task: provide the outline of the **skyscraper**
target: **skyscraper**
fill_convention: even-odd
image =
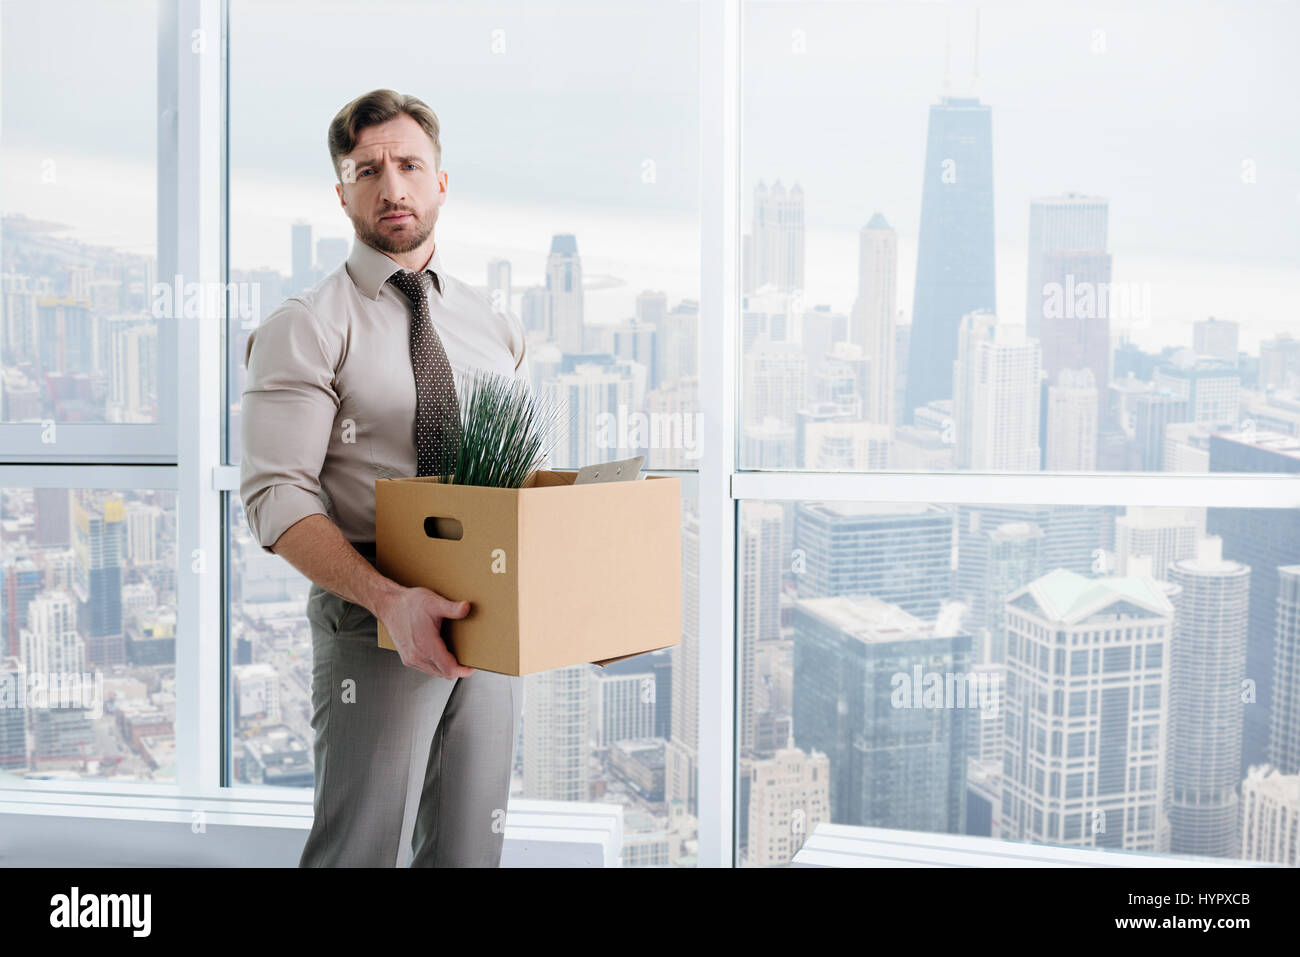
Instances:
[[[1046,260],[1051,254],[1070,253],[1105,254],[1108,242],[1108,201],[1104,198],[1073,193],[1058,196],[1034,198],[1030,205],[1026,307],[1026,334],[1032,338],[1041,338],[1041,325],[1046,305],[1045,287],[1052,283],[1064,284],[1071,264],[1068,259]],[[1097,273],[1101,260],[1094,258],[1086,270],[1089,281],[1109,281],[1109,257],[1106,255],[1104,280]],[[1098,378],[1099,389],[1104,387],[1106,378],[1104,374]],[[1064,294],[1064,289],[1052,291]]]
[[[1239,425],[1240,403],[1240,374],[1236,368],[1220,360],[1202,360],[1193,364],[1185,365],[1169,363],[1156,368],[1153,381],[1158,390],[1166,390],[1171,394],[1187,402],[1187,421],[1212,426],[1235,428]]]
[[[934,619],[951,591],[952,511],[930,504],[827,501],[798,503],[795,509],[794,544],[797,594],[802,598],[848,595],[871,595],[922,619]]]
[[[7,706],[0,709],[0,768],[21,768],[27,763],[28,708],[24,707]],[[0,654],[0,693],[17,696],[18,689],[25,680],[25,668],[17,656]]]
[[[1046,467],[1047,471],[1094,471],[1097,467],[1098,413],[1099,395],[1092,371],[1086,368],[1076,370],[1067,368],[1060,371],[1056,384],[1047,385]]]
[[[638,405],[633,400],[633,381],[613,366],[584,362],[544,383],[544,400],[561,411],[553,433],[551,467],[572,468],[625,458],[636,453],[623,442],[626,437],[619,426]]]
[[[1164,471],[1166,467],[1165,460],[1165,428],[1172,423],[1179,423],[1188,421],[1188,401],[1179,397],[1168,388],[1139,395],[1134,398],[1134,439],[1137,446],[1140,466],[1143,471]]]
[[[0,626],[3,630],[4,645],[0,645],[0,655],[18,656],[20,652],[20,631],[28,626],[28,614],[31,602],[42,590],[44,577],[41,568],[26,554],[13,560],[0,562],[0,586],[3,590],[3,596],[0,600]]]
[[[963,315],[959,329],[956,360],[953,366],[953,411],[956,443],[955,462],[958,468],[989,470],[1038,471],[1040,464],[1039,431],[1039,406],[1040,354],[1037,342],[1025,338],[1023,326],[999,324],[995,316],[985,311]]]
[[[746,865],[760,867],[788,865],[817,824],[830,821],[829,790],[830,767],[827,755],[814,751],[810,756],[796,748],[783,748],[768,759],[753,762],[750,776]]]
[[[979,711],[950,701],[926,702],[917,694],[898,695],[902,679],[963,676],[969,671],[969,635],[943,635],[932,621],[924,621],[892,604],[867,595],[798,600],[793,607],[794,647],[794,744],[806,753],[821,751],[829,758],[831,818],[835,823],[950,833],[964,833],[967,720],[979,720]]]
[[[37,300],[38,334],[38,371],[45,374],[87,375],[98,371],[94,345],[95,338],[93,317],[88,300],[70,297],[45,297]]]
[[[592,665],[581,664],[528,675],[525,679],[523,728],[524,732],[523,786],[524,797],[560,801],[590,801],[590,720]]]
[[[849,341],[859,346],[868,363],[869,381],[865,396],[863,415],[867,421],[893,427],[894,421],[897,234],[878,211],[859,232],[858,295],[853,307]]]
[[[52,675],[81,675],[86,667],[86,647],[77,630],[77,611],[74,596],[61,588],[43,592],[32,600],[28,610],[29,628],[23,632],[21,662],[27,672],[45,675],[47,683]]]
[[[1073,369],[1089,369],[1100,391],[1109,382],[1110,322],[1112,309],[1111,256],[1103,251],[1052,250],[1042,256],[1042,275],[1045,281],[1037,337],[1041,343],[1045,381],[1050,385],[1057,383],[1062,372]]]
[[[748,292],[756,291],[768,284],[778,291],[804,290],[804,250],[805,242],[803,189],[796,183],[788,192],[778,179],[770,189],[761,180],[754,190],[751,248],[752,283],[748,283]]]
[[[591,673],[592,688],[591,709],[594,731],[593,737],[595,745],[600,748],[608,747],[617,742],[655,737],[656,712],[655,679],[652,673],[609,673],[603,668]]]
[[[699,517],[692,508],[684,514],[682,534],[683,611],[682,638],[681,643],[671,649],[672,675],[671,737],[665,749],[665,796],[667,801],[682,800],[691,816],[697,813],[697,787],[699,732]]]
[[[1226,857],[1236,855],[1243,712],[1242,692],[1246,669],[1246,649],[1250,568],[1238,562],[1222,560],[1220,538],[1208,537],[1198,542],[1198,556],[1174,561],[1168,570],[1168,579],[1182,588],[1176,616],[1177,624],[1170,654],[1171,686],[1170,806],[1171,848],[1172,853]]]
[[[1057,568],[1008,597],[1005,734],[1001,838],[1011,840],[1164,852],[1170,848],[1165,808],[1166,754],[1169,723],[1169,650],[1174,621],[1173,587],[1146,576],[1092,579]]]
[[[1240,857],[1246,860],[1264,862],[1290,867],[1300,866],[1300,774],[1283,774],[1270,765],[1253,766],[1242,784],[1242,807],[1240,841]]]
[[[691,300],[680,301],[671,311],[660,312],[656,309],[646,308],[643,313],[646,317],[659,313],[658,320],[645,319],[656,323],[655,348],[656,352],[654,366],[657,379],[656,385],[676,383],[683,379],[696,376],[698,365],[698,302]],[[638,309],[643,309],[639,300]]]
[[[804,428],[800,464],[805,468],[835,471],[880,471],[889,468],[890,426],[864,421],[833,420],[810,423]]]
[[[780,640],[780,588],[784,557],[781,552],[783,511],[779,504],[751,502],[742,507],[740,521],[740,564],[739,645],[740,653],[738,714],[740,751],[751,754],[755,748],[758,682],[755,661],[761,645],[770,645]]]
[[[546,286],[549,296],[551,320],[548,324],[562,352],[572,354],[584,352],[584,305],[582,267],[575,236],[570,234],[558,234],[553,237],[546,264]]]
[[[1269,745],[1275,662],[1274,645],[1279,587],[1279,567],[1300,564],[1300,510],[1289,508],[1267,508],[1213,507],[1207,510],[1206,531],[1223,539],[1223,556],[1251,567],[1246,672],[1250,685],[1242,692],[1251,695],[1245,712],[1243,745],[1240,777],[1244,778],[1251,766],[1267,762]],[[1287,443],[1265,432],[1247,433],[1219,432],[1209,438],[1209,471],[1214,472],[1300,472],[1300,458]]]
[[[1064,568],[1086,576],[1102,570],[1098,564],[1103,550],[1114,548],[1114,517],[1120,508],[1113,506],[1003,505],[962,505],[957,507],[956,530],[958,547],[957,570],[957,594],[968,602],[985,586],[988,549],[980,545],[980,535],[1003,524],[1025,522],[1042,529],[1041,558],[1043,571]]]
[[[952,397],[952,364],[957,355],[957,334],[963,315],[979,310],[996,311],[994,272],[994,229],[991,109],[976,98],[945,95],[930,108],[923,184],[917,267],[905,402],[904,421],[911,423],[915,410],[936,399]]]
[[[823,303],[802,311],[798,318],[798,338],[803,344],[810,368],[815,369],[834,350],[848,350],[842,353],[861,359],[863,354],[860,347],[850,341],[850,316],[832,310],[830,305]],[[798,299],[790,304],[798,306]]]
[[[1043,575],[1043,553],[1044,535],[1041,528],[1027,522],[1009,522],[970,537],[970,547],[983,553],[976,559],[972,556],[972,564],[983,570],[983,579],[977,592],[972,595],[965,626],[972,634],[972,662],[978,664],[1004,664],[1006,655],[1005,601],[1011,593]]]
[[[1294,391],[1300,387],[1300,340],[1295,339],[1289,332],[1281,332],[1271,339],[1260,342],[1259,388],[1266,390],[1272,388]]]
[[[125,506],[122,499],[113,497],[100,499],[91,493],[83,493],[72,502],[72,540],[76,558],[73,587],[78,603],[77,619],[81,634],[85,639],[87,662],[101,668],[126,663],[122,608],[122,566],[126,557]]]
[[[1199,320],[1194,323],[1194,350],[1197,355],[1226,361],[1235,365],[1238,361],[1238,323],[1230,321],[1217,319],[1212,316],[1205,320]]]
[[[1275,693],[1270,714],[1269,762],[1286,775],[1300,774],[1300,565],[1279,566],[1274,645],[1274,683]]]
[[[1197,557],[1198,551],[1198,540],[1203,533],[1205,521],[1204,509],[1167,507],[1148,507],[1128,506],[1115,523],[1115,572],[1120,575],[1129,575],[1129,561],[1138,556],[1149,557],[1151,573],[1154,577],[1168,580],[1169,565],[1178,560]]]
[[[772,343],[766,344],[744,356],[743,408],[746,424],[761,424],[768,418],[775,418],[788,427],[794,425],[797,412],[804,408],[807,395],[807,360],[801,348],[795,343]]]

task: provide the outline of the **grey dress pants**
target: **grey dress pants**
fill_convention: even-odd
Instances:
[[[313,643],[312,697],[315,766],[314,821],[300,859],[300,867],[497,867],[500,862],[514,749],[522,705],[522,678],[478,670],[467,678],[446,680],[404,666],[397,652],[376,645],[376,619],[368,610],[312,584],[306,605]]]

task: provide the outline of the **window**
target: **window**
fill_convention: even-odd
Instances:
[[[5,92],[0,144],[3,317],[0,321],[0,433],[6,451],[30,461],[96,456],[121,460],[131,454],[174,457],[175,342],[173,320],[185,314],[185,291],[160,274],[158,254],[157,66],[156,1],[134,0],[111,6],[76,0],[28,6],[4,5],[0,75]]]
[[[242,304],[232,298],[226,326],[226,462],[239,463],[239,413],[248,331],[285,298],[303,292],[345,261],[353,240],[353,226],[338,204],[325,139],[326,125],[348,100],[382,83],[423,98],[439,117],[449,196],[437,219],[437,249],[446,270],[518,317],[525,331],[533,390],[568,412],[550,457],[552,468],[570,468],[644,453],[647,468],[683,470],[683,645],[602,668],[583,666],[527,676],[512,795],[521,798],[621,803],[626,839],[655,849],[636,859],[680,865],[695,863],[698,749],[698,508],[691,479],[703,452],[697,355],[700,312],[699,156],[699,10],[695,5],[623,4],[572,3],[535,11],[508,5],[389,3],[358,10],[340,5],[303,18],[299,4],[233,1],[230,5],[230,281],[247,293]],[[230,781],[311,788],[310,633],[303,606],[310,582],[251,538],[236,493],[227,497]],[[403,40],[361,28],[379,15],[404,18]],[[339,51],[329,71],[319,69],[321,49]],[[286,59],[283,38],[290,35],[303,59]],[[267,111],[270,101],[293,103],[294,109]],[[438,57],[422,55],[436,34]],[[392,69],[404,50],[409,65]]]
[[[1289,759],[1285,731],[1291,688],[1271,683],[1274,721],[1252,723],[1239,701],[1248,658],[1285,660],[1295,634],[1275,631],[1276,612],[1296,599],[1285,587],[1290,538],[1254,539],[1258,510],[1002,505],[828,501],[744,501],[738,525],[741,585],[738,726],[741,768],[751,768],[751,785],[739,798],[741,861],[774,864],[773,843],[790,835],[758,812],[776,798],[822,802],[834,824],[973,834],[966,813],[976,805],[987,836],[1054,843],[1058,836],[1038,829],[1039,816],[1064,810],[1057,782],[1065,775],[1065,801],[1083,796],[1084,776],[1095,774],[1108,793],[1161,815],[1156,775],[1219,780],[1227,796],[1245,779],[1250,763]],[[1238,821],[1224,809],[1214,836],[1199,829],[1175,801],[1169,842],[1141,829],[1123,833],[1120,846],[1153,851],[1231,847]],[[1030,644],[1033,633],[1079,635],[1067,677],[1049,654],[1015,657],[1004,650]],[[1029,832],[993,813],[1000,790],[1035,810]],[[762,769],[795,766],[802,761],[826,767],[820,779],[761,774]],[[1125,634],[1147,640],[1147,655],[1131,656],[1129,644],[1104,645],[1105,637]],[[1178,553],[1162,551],[1185,521],[1197,530]],[[1123,770],[1138,747],[1148,758],[1140,775]],[[1066,705],[1040,720],[1048,695]],[[1255,586],[1242,571],[1251,563],[1261,572]],[[1257,601],[1263,610],[1247,616],[1244,603]],[[985,530],[981,536],[959,534],[972,526]]]
[[[752,469],[1041,471],[1292,472],[1300,470],[1300,423],[1293,395],[1300,389],[1300,343],[1294,321],[1279,320],[1300,290],[1294,230],[1293,146],[1277,117],[1294,116],[1292,60],[1280,26],[1297,15],[1263,3],[1190,16],[1158,2],[1117,9],[1084,2],[1030,6],[994,2],[975,8],[933,4],[749,2],[743,6],[742,308],[740,466]],[[1197,69],[1190,50],[1214,48],[1216,70]]]
[[[5,787],[23,786],[33,781],[82,779],[167,782],[175,779],[176,647],[177,634],[175,492],[165,490],[45,487],[0,487],[0,764],[0,779]]]

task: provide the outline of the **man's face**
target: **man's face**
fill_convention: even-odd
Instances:
[[[436,169],[433,143],[416,121],[409,116],[402,114],[390,121],[360,130],[355,148],[340,161],[342,182],[335,189],[359,239],[386,254],[406,253],[421,246],[433,232],[439,210],[447,196],[447,173]]]

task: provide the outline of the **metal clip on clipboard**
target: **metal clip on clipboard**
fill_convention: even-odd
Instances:
[[[642,479],[641,470],[645,457],[642,455],[624,460],[586,466],[579,469],[574,481],[573,485],[603,482],[632,481]]]

